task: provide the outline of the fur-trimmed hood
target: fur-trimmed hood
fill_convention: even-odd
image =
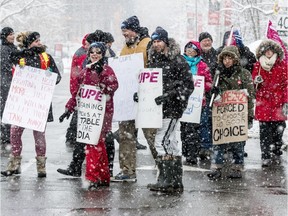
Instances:
[[[218,56],[218,63],[223,64],[223,58],[226,54],[227,55],[232,57],[234,61],[234,65],[240,65],[240,54],[237,47],[235,46],[228,46],[224,47],[220,54]]]
[[[267,39],[262,41],[256,50],[256,58],[258,59],[263,55],[265,55],[265,52],[270,49],[272,51],[277,54],[278,58],[281,60],[283,60],[284,56],[284,53],[282,47],[276,42],[270,39]]]
[[[181,54],[181,49],[179,44],[173,38],[169,38],[168,41],[169,43],[168,48],[168,52],[164,54],[167,58],[171,60],[175,58],[176,56]],[[154,60],[153,56],[157,56],[157,52],[155,50],[152,45],[151,45],[148,51],[148,61],[149,61],[153,62]]]

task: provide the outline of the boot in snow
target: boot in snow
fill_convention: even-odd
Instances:
[[[37,156],[36,159],[36,163],[37,167],[38,177],[41,178],[46,177],[46,159],[48,159],[44,156]]]
[[[21,161],[22,157],[20,156],[10,156],[9,159],[6,171],[1,171],[1,174],[5,176],[10,176],[16,174],[20,174],[21,172]]]

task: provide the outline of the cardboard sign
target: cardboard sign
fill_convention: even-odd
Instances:
[[[78,113],[77,136],[77,142],[85,143],[88,144],[97,145],[99,140],[103,124],[104,117],[105,113],[106,103],[106,96],[95,86],[83,85],[79,92],[79,99],[77,102]]]
[[[5,105],[4,112],[2,118],[3,123],[15,125],[26,128],[42,132],[44,131],[46,126],[48,115],[57,78],[57,74],[49,71],[27,66],[20,68],[18,64],[14,73],[7,100]]]
[[[162,95],[163,93],[162,69],[158,68],[152,69],[142,69],[138,77],[139,86],[138,95],[138,103],[137,116],[135,122],[136,128],[162,128],[162,117],[163,119],[162,105],[157,105],[155,102],[155,98]]]
[[[224,144],[236,142],[245,141],[248,139],[248,102],[246,93],[242,90],[243,91],[234,90],[224,91],[220,102],[214,102],[212,112],[212,134],[213,144]]]
[[[203,76],[194,75],[193,77],[194,81],[194,90],[192,94],[190,95],[187,107],[183,114],[181,119],[180,120],[180,121],[185,122],[196,123],[200,123],[202,107],[202,104],[204,92],[204,87],[205,77]]]
[[[114,58],[108,58],[109,66],[112,67],[118,79],[119,87],[115,93],[114,100],[114,110],[113,121],[119,121],[134,120],[136,117],[136,110],[137,108],[135,102],[133,101],[133,97],[134,93],[138,91],[138,84],[137,80],[140,70],[144,68],[143,53],[135,53],[137,54],[126,55]]]

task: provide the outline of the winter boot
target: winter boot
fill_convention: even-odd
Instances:
[[[113,167],[115,152],[115,146],[113,133],[110,130],[106,135],[106,139],[105,141],[107,154],[109,166],[110,177],[113,177]]]
[[[210,180],[215,180],[220,179],[222,175],[221,170],[221,168],[216,168],[218,169],[215,169],[208,173],[207,175]]]
[[[38,156],[36,157],[36,161],[38,176],[39,178],[43,178],[46,177],[46,161],[47,157],[43,156]]]
[[[21,161],[22,157],[20,156],[12,156],[12,154],[9,158],[9,159],[6,171],[1,171],[1,174],[5,176],[10,176],[14,174],[20,174],[21,172]]]
[[[157,163],[159,171],[159,174],[158,179],[156,184],[150,184],[146,186],[152,191],[158,191],[163,192],[170,193],[174,191],[173,182],[173,174],[174,164],[173,157],[170,155],[166,156],[159,157],[161,158],[159,160],[157,157]]]
[[[173,184],[174,192],[183,192],[184,189],[182,181],[183,174],[182,157],[180,156],[176,156],[174,161],[174,165],[173,170],[174,171],[173,178]]]

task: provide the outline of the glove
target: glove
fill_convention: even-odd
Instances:
[[[248,129],[251,129],[253,126],[253,117],[250,117],[249,115],[248,120]]]
[[[138,96],[138,93],[136,91],[133,96],[133,101],[138,103],[138,98],[139,100]]]
[[[264,81],[261,75],[256,75],[258,76],[255,76],[254,80],[254,84],[259,84],[263,82]]]
[[[282,111],[283,115],[288,116],[288,103],[284,103],[283,108],[282,106]]]
[[[157,97],[156,96],[155,101],[157,105],[161,105],[165,100],[165,97],[162,95]]]
[[[242,38],[239,31],[238,30],[234,30],[236,31],[233,31],[233,33],[236,43],[237,47],[242,48],[244,48],[244,46]]]
[[[69,119],[69,118],[71,114],[72,113],[68,110],[66,110],[59,118],[60,123],[62,123],[64,119],[64,118]]]
[[[220,88],[216,86],[213,86],[211,90],[211,94],[213,94],[218,95],[220,92]]]

